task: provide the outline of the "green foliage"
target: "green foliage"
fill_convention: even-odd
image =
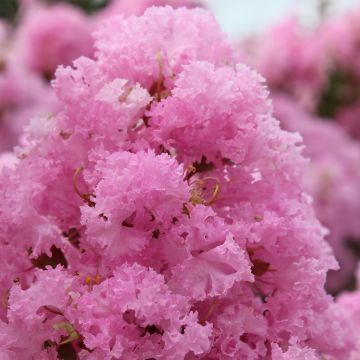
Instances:
[[[335,117],[339,109],[344,106],[353,104],[360,98],[360,94],[359,85],[360,80],[355,77],[352,73],[341,71],[336,69],[330,74],[327,86],[321,95],[320,100],[318,106],[317,112],[320,116],[331,119]]]
[[[1,18],[5,18],[12,21],[15,19],[18,9],[19,5],[17,0],[0,0],[0,16]]]
[[[47,3],[57,3],[61,2],[68,3],[79,7],[85,11],[89,13],[96,11],[106,6],[110,1],[108,0],[46,0]]]
[[[85,12],[90,13],[94,12],[106,6],[111,0],[42,0],[42,1],[50,4],[61,3],[68,3],[78,7],[85,11]],[[5,18],[11,21],[14,21],[18,12],[19,8],[19,0],[0,0],[0,17]]]

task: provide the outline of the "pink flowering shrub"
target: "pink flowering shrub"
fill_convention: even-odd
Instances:
[[[327,87],[328,75],[328,63],[329,59],[328,55],[324,50],[323,39],[314,30],[305,28],[297,17],[293,16],[285,19],[267,30],[262,36],[250,38],[241,45],[242,53],[243,58],[260,72],[266,79],[271,89],[286,93],[297,99],[306,109],[313,109],[316,107],[324,87]]]
[[[52,89],[43,77],[52,77],[57,66],[62,63],[70,64],[72,60],[83,54],[90,54],[88,49],[92,49],[92,42],[88,20],[75,8],[68,6],[56,6],[45,8],[36,2],[27,4],[25,13],[19,15],[19,25],[16,27],[8,25],[1,26],[0,33],[0,138],[0,151],[10,150],[15,145],[21,143],[21,133],[32,117],[39,116],[51,116],[60,108]]]
[[[24,128],[33,116],[50,116],[59,108],[52,89],[47,82],[54,77],[54,72],[59,65],[70,65],[74,60],[82,55],[92,57],[94,49],[91,33],[95,25],[113,14],[123,14],[127,16],[134,13],[142,12],[148,7],[159,2],[153,1],[134,0],[130,2],[114,1],[104,10],[95,16],[88,16],[75,6],[63,4],[51,5],[39,0],[22,0],[16,27],[0,21],[0,151],[10,150],[22,141],[21,135]],[[194,5],[191,1],[178,2],[170,2],[174,5]],[[164,0],[161,5],[169,2]]]
[[[349,274],[353,277],[356,259],[359,255],[358,246],[360,237],[359,230],[359,145],[349,138],[359,139],[359,74],[357,61],[359,49],[359,11],[352,11],[351,13],[327,19],[314,28],[307,28],[295,17],[286,19],[267,31],[261,36],[247,41],[241,46],[242,56],[246,62],[253,65],[267,79],[271,92],[277,96],[277,114],[286,130],[297,131],[303,136],[306,146],[305,155],[311,159],[310,170],[305,178],[307,191],[313,196],[317,214],[321,221],[330,231],[328,238],[333,247],[341,268],[337,275],[331,273],[328,284],[330,290],[337,292],[349,285]],[[317,122],[336,120],[337,125],[321,124]]]
[[[326,87],[323,90],[323,95],[320,99],[318,107],[318,111],[334,117],[348,132],[353,138],[360,139],[360,123],[359,119],[360,99],[359,93],[360,75],[360,69],[359,65],[360,53],[359,49],[360,31],[359,23],[360,17],[359,6],[346,13],[327,21],[319,28],[317,37],[322,38],[323,46],[323,51],[329,59],[328,63],[329,80]]]
[[[96,59],[82,57],[75,61],[74,68],[59,68],[53,85],[63,109],[52,118],[36,118],[28,127],[23,147],[17,149],[19,160],[14,169],[3,169],[0,180],[3,191],[0,195],[1,288],[4,301],[0,326],[0,354],[7,359],[56,359],[65,349],[81,359],[302,359],[319,359],[323,356],[347,358],[356,342],[346,318],[324,289],[327,271],[338,266],[324,238],[325,231],[315,217],[310,199],[301,185],[301,177],[308,163],[301,155],[300,136],[282,130],[272,115],[272,107],[261,77],[244,65],[237,64],[233,49],[210,14],[203,10],[174,9],[167,7],[147,10],[142,17],[115,17],[104,23],[96,34]]]
[[[359,23],[360,17],[360,8],[357,6],[349,11],[334,17],[327,19],[318,30],[318,37],[323,37],[324,46],[328,56],[335,66],[350,72],[359,80],[360,75],[360,69],[359,65],[360,55],[359,49],[360,31],[360,27]]]
[[[360,135],[360,123],[359,119],[360,101],[359,87],[360,81],[360,68],[359,64],[360,54],[359,42],[360,38],[360,6],[347,13],[325,19],[317,27],[307,28],[301,24],[297,18],[292,17],[284,20],[268,30],[261,36],[245,41],[241,46],[244,59],[258,70],[268,80],[270,88],[290,95],[302,104],[302,106],[313,113],[322,117],[334,119],[340,123],[352,137],[359,139]]]
[[[341,269],[330,273],[328,288],[333,291],[340,290],[349,283],[349,278],[355,273],[356,259],[356,253],[353,248],[357,246],[360,235],[360,225],[359,221],[360,215],[360,144],[348,138],[343,128],[335,123],[325,122],[313,117],[303,110],[301,106],[288,97],[277,95],[274,98],[275,114],[285,129],[299,132],[303,137],[305,146],[304,155],[311,159],[309,167],[305,176],[305,184],[307,191],[313,196],[316,213],[320,220],[330,231],[327,238],[334,250]]]
[[[20,141],[20,135],[30,118],[34,116],[47,116],[58,110],[58,103],[52,91],[46,82],[37,75],[30,72],[20,64],[13,51],[13,32],[9,24],[1,22],[0,25],[0,151],[10,150],[16,144]]]
[[[43,75],[51,79],[58,65],[70,65],[74,59],[82,55],[87,56],[91,56],[93,52],[93,42],[90,35],[91,27],[90,21],[86,17],[81,11],[72,6],[61,4],[46,7],[35,4],[27,10],[17,30],[15,41],[16,44],[15,55],[25,68]]]
[[[360,65],[359,67],[360,53],[359,45],[360,37],[360,29],[359,25],[360,15],[360,6],[342,15],[329,20],[323,24],[319,31],[319,37],[323,37],[324,49],[331,62],[331,66],[332,76],[328,86],[324,91],[326,96],[325,107],[325,111],[327,103],[331,102],[336,105],[329,107],[337,121],[355,138],[360,139],[360,123],[359,119],[360,113],[360,98],[359,94],[360,74]]]

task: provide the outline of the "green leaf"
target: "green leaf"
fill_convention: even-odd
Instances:
[[[4,18],[9,20],[12,21],[15,19],[19,6],[18,1],[16,0],[0,0],[0,18]]]

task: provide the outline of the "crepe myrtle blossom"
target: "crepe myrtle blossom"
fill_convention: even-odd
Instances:
[[[95,34],[96,59],[81,57],[70,67],[58,69],[53,85],[63,109],[51,119],[39,119],[45,132],[34,122],[28,127],[25,145],[16,149],[19,160],[14,169],[4,168],[1,173],[0,226],[2,307],[0,329],[0,354],[5,359],[56,359],[65,349],[81,359],[320,359],[324,356],[347,359],[356,342],[346,318],[324,289],[327,271],[338,266],[324,237],[325,231],[316,218],[309,198],[300,183],[308,162],[301,155],[300,136],[280,129],[261,77],[247,67],[236,63],[237,55],[211,14],[203,9],[150,8],[140,17],[115,17],[104,23]]]
[[[351,322],[353,327],[353,332],[358,334],[360,327],[360,292],[359,290],[360,268],[358,264],[357,275],[357,289],[352,292],[344,292],[338,297],[337,302],[340,308],[351,318]],[[356,350],[352,352],[350,359],[353,360],[357,360],[360,356],[360,342],[358,338],[357,342],[357,346]]]
[[[29,71],[21,65],[13,51],[14,51],[13,39],[14,31],[6,22],[0,22],[0,152],[9,150],[21,140],[21,135],[23,128],[33,116],[48,116],[52,113],[57,111],[59,105],[53,91],[43,79],[36,74]]]
[[[22,143],[21,135],[24,128],[33,116],[50,116],[57,111],[59,107],[53,93],[53,89],[49,86],[49,82],[54,76],[56,68],[60,65],[70,65],[72,61],[81,56],[92,57],[94,51],[93,40],[91,33],[96,25],[113,14],[121,14],[125,16],[143,13],[147,7],[154,5],[163,5],[168,3],[174,6],[195,6],[195,2],[166,0],[160,1],[136,0],[130,1],[113,1],[103,10],[91,16],[84,13],[78,8],[69,4],[49,4],[44,1],[38,0],[25,1],[21,0],[16,25],[12,26],[4,21],[0,20],[0,151],[10,150],[17,144]]]
[[[327,288],[332,292],[336,293],[345,288],[351,283],[355,273],[356,265],[356,254],[354,250],[359,246],[360,232],[360,225],[359,221],[360,215],[360,144],[356,141],[352,140],[343,128],[337,122],[323,121],[306,112],[300,105],[288,96],[274,94],[273,98],[276,117],[280,120],[282,127],[287,130],[299,132],[303,138],[305,146],[304,155],[310,159],[310,164],[304,177],[306,190],[313,196],[316,213],[322,223],[330,230],[326,238],[333,248],[340,267],[336,272],[331,271],[328,279]]]
[[[14,36],[14,61],[19,63],[26,69],[36,73],[51,80],[58,65],[70,65],[72,61],[81,56],[92,56],[94,50],[91,34],[92,25],[90,19],[79,9],[74,6],[63,4],[58,4],[50,6],[46,6],[37,1],[25,9],[24,13]]]
[[[316,107],[323,90],[327,86],[329,66],[329,57],[324,48],[324,39],[314,29],[305,27],[297,16],[291,16],[283,19],[278,23],[268,29],[262,34],[258,36],[249,38],[240,42],[240,47],[243,60],[252,66],[263,75],[266,79],[270,89],[289,95],[296,99],[304,108],[314,110]]]
[[[316,26],[306,27],[298,18],[293,16],[284,19],[267,30],[261,35],[242,41],[240,47],[243,60],[254,67],[266,78],[271,89],[293,97],[306,109],[315,115],[323,118],[336,120],[353,138],[360,139],[360,123],[359,119],[360,109],[360,96],[359,92],[360,72],[359,62],[360,56],[359,46],[360,32],[359,22],[360,16],[360,7],[358,6],[345,13],[325,19]]]

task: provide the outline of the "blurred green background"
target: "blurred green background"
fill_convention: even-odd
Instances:
[[[69,3],[77,6],[81,8],[85,11],[90,13],[95,11],[107,5],[110,0],[43,0],[44,2],[51,3]],[[19,9],[19,0],[0,0],[0,17],[5,18],[12,21],[16,18],[17,13]],[[129,0],[127,1],[133,1]]]

